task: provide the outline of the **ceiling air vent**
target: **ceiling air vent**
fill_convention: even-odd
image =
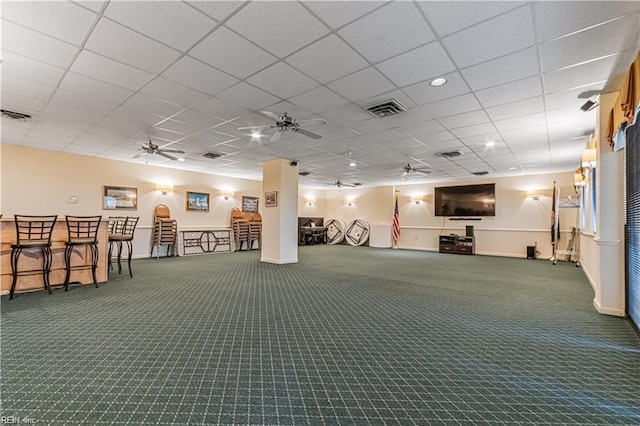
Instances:
[[[201,155],[204,155],[202,156],[210,159],[214,159],[222,156],[221,155],[221,154],[216,153],[212,152],[208,152]]]
[[[463,154],[458,150],[454,150],[456,151],[441,152],[437,152],[436,155],[441,157],[450,158],[461,156]]]
[[[487,171],[481,171],[477,172],[473,172],[471,173],[477,176],[482,176],[487,175],[490,173]]]
[[[2,117],[3,117],[15,120],[24,121],[28,121],[31,117],[31,115],[21,113],[2,109],[0,110]]]
[[[380,118],[388,117],[407,110],[404,106],[394,99],[389,100],[385,101],[374,104],[364,107],[365,110],[374,115]]]
[[[306,171],[302,171],[298,173],[301,176],[307,176],[311,174],[313,172]]]

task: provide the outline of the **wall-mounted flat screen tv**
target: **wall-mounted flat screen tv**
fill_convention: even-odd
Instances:
[[[434,195],[435,212],[435,216],[495,216],[495,183],[489,184],[465,185],[460,186],[436,187]]]

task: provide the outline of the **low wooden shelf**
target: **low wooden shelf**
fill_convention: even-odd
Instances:
[[[459,236],[456,234],[452,234],[448,235],[439,235],[439,253],[448,253],[472,255],[475,255],[475,237],[467,236]]]

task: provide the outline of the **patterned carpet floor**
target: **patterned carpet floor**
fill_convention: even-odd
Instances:
[[[114,274],[97,289],[90,285],[73,287],[67,292],[21,294],[10,302],[5,295],[1,301],[1,417],[19,416],[22,423],[84,425],[545,425],[640,425],[640,339],[626,319],[601,315],[592,307],[593,291],[580,268],[561,262],[554,266],[548,261],[342,246],[300,246],[298,264],[276,265],[261,263],[259,251],[170,258],[133,260],[134,277]]]

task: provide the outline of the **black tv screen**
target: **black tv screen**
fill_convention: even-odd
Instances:
[[[489,184],[467,185],[460,186],[436,187],[434,195],[435,212],[435,216],[495,216],[495,183]]]

